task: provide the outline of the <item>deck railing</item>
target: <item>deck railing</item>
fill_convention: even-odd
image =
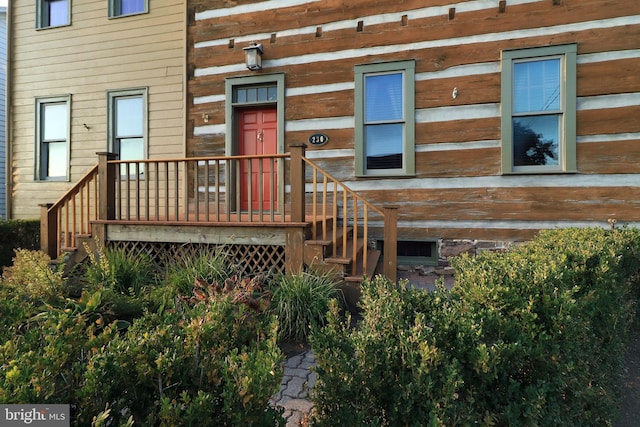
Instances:
[[[330,240],[333,256],[351,262],[351,276],[361,276],[366,269],[369,255],[369,232],[373,221],[383,228],[385,246],[392,249],[383,252],[383,274],[392,280],[396,280],[397,255],[395,249],[397,245],[397,207],[388,205],[380,209],[359,195],[305,156],[305,144],[290,145],[291,159],[291,204],[292,218],[298,216],[311,222],[311,239]],[[307,174],[306,165],[310,170]],[[329,219],[334,224],[328,224]]]
[[[114,168],[114,200],[115,208],[112,220],[123,221],[166,222],[190,223],[199,222],[208,223],[285,222],[284,185],[282,166],[287,154],[271,155],[202,157],[197,158],[129,161],[118,160],[108,162],[109,167]]]
[[[42,247],[52,258],[77,247],[77,236],[91,233],[92,223],[101,224],[116,221],[122,223],[146,223],[224,225],[260,225],[286,222],[301,225],[311,222],[313,239],[331,239],[335,256],[353,261],[352,271],[356,272],[356,265],[366,266],[369,254],[368,242],[370,226],[373,221],[384,228],[385,243],[396,247],[396,211],[393,207],[377,208],[304,156],[305,145],[291,145],[290,153],[268,155],[200,157],[196,158],[149,160],[116,160],[112,153],[99,153],[99,164],[93,168],[57,202],[42,208]],[[395,251],[385,251],[385,273],[395,280]],[[352,239],[347,239],[347,228],[352,229]],[[305,173],[308,165],[310,174]]]
[[[370,236],[369,232],[372,225],[386,229],[390,226],[386,219],[395,215],[394,208],[387,207],[382,209],[378,208],[320,167],[311,160],[305,157],[304,161],[309,168],[311,189],[309,205],[311,218],[311,228],[312,239],[317,240],[330,241],[331,251],[335,258],[342,259],[346,262],[350,262],[352,275],[357,276],[365,274],[369,259]],[[391,248],[395,246],[394,242],[387,242]],[[327,224],[330,217],[334,224]]]
[[[98,218],[98,165],[96,165],[56,202],[52,204],[42,206],[41,235],[42,247],[52,256],[56,257],[64,251],[77,248],[77,236],[90,234],[91,222]]]

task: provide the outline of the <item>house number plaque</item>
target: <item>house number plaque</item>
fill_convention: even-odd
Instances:
[[[321,133],[316,133],[309,136],[308,141],[311,145],[313,145],[317,146],[326,144],[329,140],[329,139],[328,135]]]

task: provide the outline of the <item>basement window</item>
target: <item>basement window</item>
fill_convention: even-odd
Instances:
[[[437,241],[409,240],[399,240],[397,243],[397,264],[414,265],[437,265],[438,261]],[[384,253],[384,240],[377,240],[377,249],[382,251]]]

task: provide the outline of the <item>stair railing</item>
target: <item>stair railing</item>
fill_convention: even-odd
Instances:
[[[314,162],[304,156],[305,146],[292,146],[292,163],[296,163],[296,157],[300,155],[304,165],[309,166],[311,177],[307,172],[305,179],[311,186],[306,202],[311,210],[311,229],[312,239],[329,240],[329,226],[328,222],[330,215],[334,222],[331,228],[331,238],[332,253],[336,256],[351,261],[351,271],[353,276],[365,273],[369,255],[369,231],[372,218],[378,218],[384,230],[385,247],[390,248],[384,252],[384,264],[383,273],[391,280],[396,281],[396,270],[397,258],[395,249],[397,245],[397,207],[393,206],[377,207],[344,184]],[[351,244],[348,243],[348,230],[352,226],[352,237]],[[341,224],[335,224],[336,218],[341,218]],[[342,227],[339,241],[338,227]],[[362,251],[359,250],[359,240],[361,240]],[[362,271],[357,270],[358,265],[362,265]]]
[[[41,205],[41,248],[53,259],[57,258],[63,251],[77,249],[77,236],[90,234],[92,221],[98,218],[98,165],[95,165],[72,187],[57,201],[52,204]]]

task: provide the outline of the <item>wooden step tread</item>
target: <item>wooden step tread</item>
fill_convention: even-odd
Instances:
[[[317,245],[328,246],[333,244],[333,230],[328,230],[330,231],[326,234],[331,237],[327,239],[309,239],[305,240],[305,244],[313,245]],[[341,227],[337,229],[336,236],[336,242],[338,247],[342,246],[344,229]],[[346,231],[348,236],[351,235],[352,227],[347,227]]]
[[[365,274],[369,278],[374,276],[381,254],[380,250],[370,249],[367,252],[367,265],[364,274],[358,274],[347,276],[344,280],[348,282],[363,282]],[[356,266],[356,272],[362,272],[362,257],[359,257],[358,262]]]
[[[329,263],[338,264],[348,265],[349,264],[353,261],[351,260],[353,259],[349,258],[330,257],[325,259],[325,262]]]

